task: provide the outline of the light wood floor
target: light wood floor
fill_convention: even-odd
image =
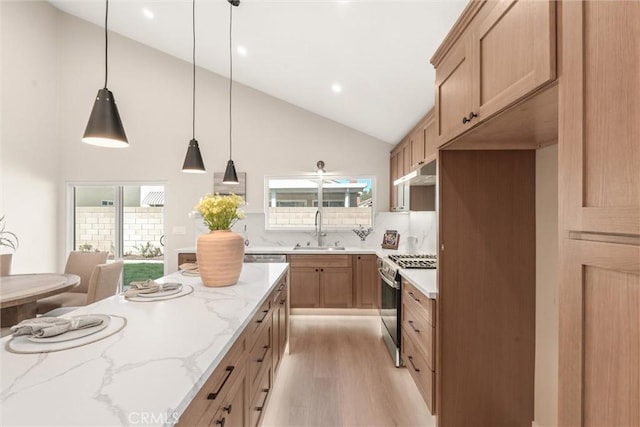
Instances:
[[[379,316],[306,316],[291,316],[290,353],[282,360],[263,420],[262,426],[435,426],[435,417],[431,416],[406,368],[395,368],[381,337]]]

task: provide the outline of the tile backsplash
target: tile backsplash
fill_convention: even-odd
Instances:
[[[380,247],[385,230],[397,230],[400,235],[398,251],[407,251],[408,236],[414,236],[417,240],[415,251],[419,253],[436,253],[436,212],[377,212],[374,217],[373,231],[363,243],[353,231],[327,231],[324,240],[325,244],[349,247],[362,247],[370,249],[376,249]],[[299,244],[303,246],[308,243],[313,246],[318,244],[313,235],[313,231],[279,231],[265,230],[265,215],[261,213],[247,213],[245,218],[234,225],[233,230],[243,235],[249,242],[249,247],[269,247],[280,246],[289,248]],[[196,215],[195,226],[194,247],[197,236],[209,231],[200,218]]]

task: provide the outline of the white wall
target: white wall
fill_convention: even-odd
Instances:
[[[56,23],[57,12],[53,7],[39,3],[2,1],[0,5],[1,17],[2,74],[0,91],[2,95],[0,161],[0,216],[6,215],[6,227],[19,237],[19,247],[13,258],[13,273],[57,271],[58,221],[58,205],[63,201],[58,182],[61,155],[57,135],[58,126],[57,105],[58,105]]]
[[[558,254],[558,154],[557,144],[536,151],[536,338],[534,426],[557,426],[558,344],[557,264]]]
[[[49,222],[57,221],[58,234],[49,237],[41,248],[41,252],[57,253],[58,266],[62,266],[66,255],[65,241],[67,232],[65,196],[67,182],[90,181],[111,182],[115,181],[164,183],[166,193],[167,271],[176,270],[175,249],[192,245],[193,223],[187,215],[203,194],[213,191],[213,172],[223,172],[228,158],[228,80],[198,68],[196,137],[199,141],[207,170],[203,175],[184,174],[180,171],[191,134],[191,64],[177,59],[117,35],[111,35],[109,41],[109,88],[113,91],[130,143],[127,149],[105,149],[80,143],[95,95],[103,83],[103,32],[101,28],[55,10],[46,2],[19,2],[3,10],[3,47],[10,49],[13,56],[23,58],[14,68],[16,76],[28,84],[30,72],[42,74],[51,80],[45,89],[52,92],[47,98],[56,100],[44,108],[41,91],[27,96],[17,89],[3,96],[3,107],[24,121],[6,131],[14,138],[3,139],[3,165],[20,159],[26,148],[15,146],[16,136],[28,129],[35,133],[28,147],[38,158],[38,167],[19,163],[3,182],[3,189],[10,187],[14,195],[11,200],[15,211],[22,211],[22,195],[57,207],[57,211],[46,214]],[[327,171],[337,174],[372,175],[377,177],[377,210],[388,210],[389,145],[383,142],[247,87],[234,84],[234,159],[238,171],[247,172],[247,212],[261,212],[263,208],[263,175],[299,174],[311,172],[319,159],[325,160]],[[38,211],[16,228],[25,238],[39,240],[40,236],[31,236],[31,222],[42,215]],[[36,25],[23,19],[45,13],[47,21]],[[26,255],[22,250],[17,254],[16,273],[25,270],[17,268]],[[5,29],[5,22],[15,22],[19,14],[23,21]],[[173,234],[174,227],[186,227],[186,234]],[[42,227],[53,234],[53,223]],[[3,123],[7,122],[8,112],[3,111]],[[38,180],[42,169],[48,172]],[[37,180],[38,186],[26,184]],[[3,76],[3,82],[14,81]]]

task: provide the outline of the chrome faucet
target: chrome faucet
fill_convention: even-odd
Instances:
[[[320,210],[319,208],[316,212],[315,217],[315,228],[314,235],[317,239],[319,248],[323,246],[323,237],[327,235],[322,230],[322,215]]]

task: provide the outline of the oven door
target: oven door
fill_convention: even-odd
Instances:
[[[399,317],[400,297],[400,284],[395,280],[391,280],[383,275],[379,269],[379,275],[381,283],[381,306],[380,311],[382,322],[396,347],[399,348],[399,329],[400,321]]]

